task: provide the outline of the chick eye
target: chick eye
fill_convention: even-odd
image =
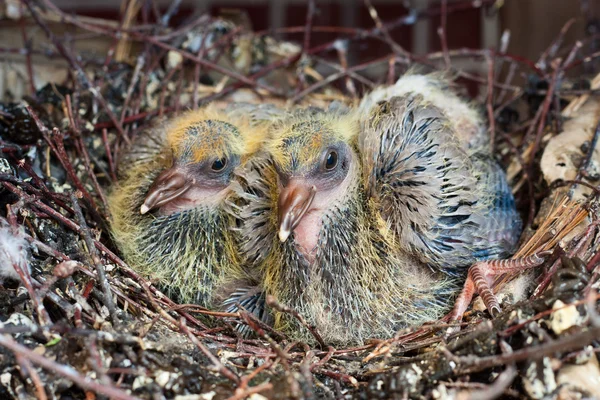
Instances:
[[[222,158],[214,161],[211,167],[212,170],[216,172],[218,172],[224,169],[227,164],[227,160],[226,158]]]
[[[326,170],[330,170],[334,169],[337,165],[338,161],[338,155],[336,151],[330,151],[327,155],[326,159],[325,160],[325,168]]]

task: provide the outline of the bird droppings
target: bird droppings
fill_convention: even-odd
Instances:
[[[556,300],[552,307],[553,311],[550,321],[551,329],[558,335],[574,326],[578,326],[582,323],[584,318],[582,316],[575,305],[566,305],[560,300]]]
[[[523,382],[525,390],[530,397],[534,399],[541,399],[551,394],[557,387],[557,385],[554,372],[551,367],[551,363],[549,357],[545,357],[540,361],[535,361],[529,362],[525,368],[525,372],[523,378]]]

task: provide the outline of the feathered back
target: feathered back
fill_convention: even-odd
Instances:
[[[378,102],[390,100],[394,97],[404,98],[418,95],[422,96],[424,105],[430,105],[442,110],[447,117],[458,140],[467,147],[478,149],[483,147],[489,140],[485,132],[482,116],[473,106],[459,96],[452,87],[451,80],[442,73],[418,74],[409,71],[401,77],[394,85],[376,89],[363,98],[358,108],[362,115],[368,115]]]
[[[449,115],[418,94],[400,98],[396,97],[375,107],[361,134],[360,142],[365,168],[365,186],[387,226],[397,235],[399,245],[428,264],[450,271],[458,267],[465,267],[478,260],[506,254],[514,242],[506,242],[507,237],[514,237],[519,225],[513,198],[501,170],[490,157],[484,158],[471,154],[457,135]]]

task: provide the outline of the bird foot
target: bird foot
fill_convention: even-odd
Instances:
[[[461,321],[464,313],[470,304],[475,293],[479,294],[492,317],[496,317],[501,312],[501,308],[498,300],[492,289],[493,279],[494,276],[509,272],[520,272],[541,265],[552,252],[550,251],[543,251],[529,256],[520,258],[503,260],[491,260],[478,262],[470,267],[465,284],[459,296],[456,301],[453,309],[449,315],[449,322],[456,322]]]

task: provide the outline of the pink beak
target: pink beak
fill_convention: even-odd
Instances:
[[[316,187],[291,181],[279,194],[278,205],[279,229],[278,235],[281,242],[285,242],[290,235],[300,222],[308,210],[313,200],[316,193]]]
[[[145,214],[150,211],[160,207],[178,198],[191,188],[195,182],[187,177],[185,173],[175,167],[173,167],[162,172],[155,180],[150,188],[140,209],[140,214]]]

